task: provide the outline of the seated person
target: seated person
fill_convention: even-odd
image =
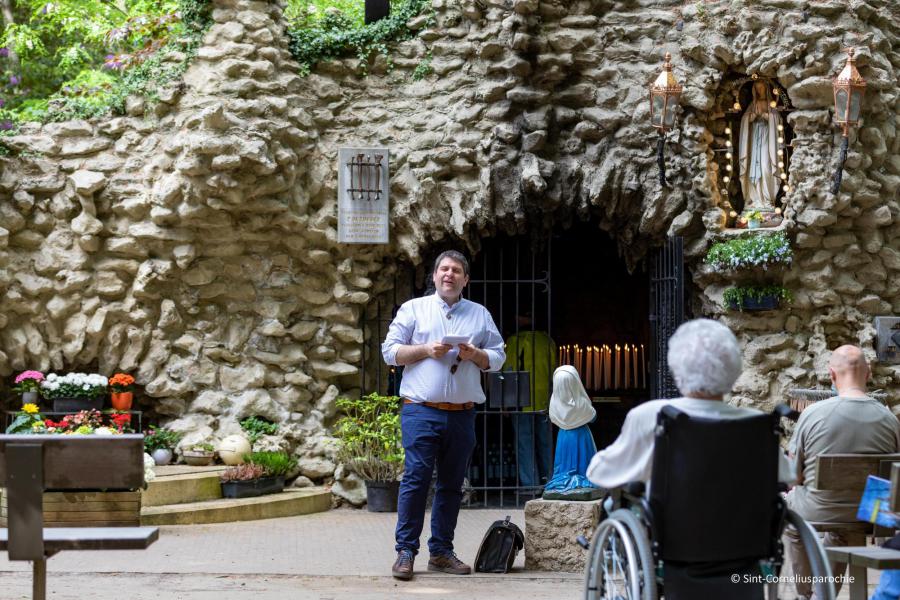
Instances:
[[[788,507],[810,522],[855,522],[859,499],[854,492],[821,491],[814,488],[816,457],[821,454],[850,453],[870,454],[895,453],[900,447],[900,423],[890,410],[878,401],[866,395],[866,387],[871,371],[861,349],[855,346],[845,345],[834,350],[829,362],[829,375],[837,391],[838,396],[813,403],[801,413],[789,445],[789,452],[797,460],[798,484],[787,496]],[[784,535],[785,546],[794,573],[806,579],[797,579],[796,588],[802,598],[812,598],[812,587],[809,582],[810,568],[798,536],[793,528],[787,528]],[[865,545],[864,534],[844,531],[833,531],[824,533],[823,546]],[[834,563],[831,570],[836,577],[844,571],[846,564]],[[835,581],[836,592],[840,591],[842,580]]]
[[[600,497],[602,492],[584,476],[590,460],[596,452],[596,448],[589,424],[596,418],[596,412],[582,384],[577,371],[573,366],[565,365],[556,369],[553,375],[553,391],[549,408],[549,418],[560,430],[557,436],[556,450],[552,477],[545,487],[543,497],[547,499],[588,500]]]
[[[681,324],[669,341],[668,364],[682,397],[674,399],[648,401],[632,409],[627,416],[621,432],[615,442],[595,455],[587,470],[587,478],[600,487],[612,489],[630,482],[641,481],[649,485],[652,469],[657,414],[665,405],[671,405],[690,416],[711,419],[736,419],[762,413],[753,409],[735,407],[723,402],[724,395],[730,392],[741,371],[741,352],[737,339],[726,326],[708,319],[698,319]],[[783,454],[779,454],[779,480],[786,483],[793,482],[793,466]]]

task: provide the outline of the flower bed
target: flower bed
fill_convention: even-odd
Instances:
[[[708,252],[705,261],[715,270],[720,272],[734,270],[760,267],[764,269],[778,265],[791,265],[793,253],[789,242],[783,231],[772,235],[757,234],[714,244]]]

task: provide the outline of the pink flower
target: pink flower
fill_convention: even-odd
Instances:
[[[21,372],[16,378],[14,383],[18,384],[25,380],[34,380],[39,382],[44,380],[44,375],[40,372],[32,370]]]

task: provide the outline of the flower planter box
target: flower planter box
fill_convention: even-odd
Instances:
[[[263,477],[255,480],[223,482],[221,484],[223,498],[246,498],[281,492],[284,488],[285,480],[283,476],[276,477]]]
[[[102,396],[92,398],[57,398],[52,400],[53,404],[53,412],[64,413],[76,413],[81,411],[94,409],[99,410],[103,409],[104,400]]]
[[[44,527],[95,527],[140,526],[141,491],[108,492],[94,491],[72,492],[51,492],[43,493]],[[0,501],[0,527],[7,527],[7,496],[4,489]]]
[[[748,312],[773,310],[779,308],[780,304],[779,297],[772,295],[767,295],[758,299],[750,297],[743,298],[740,305],[733,302],[729,304],[732,310],[740,310]]]

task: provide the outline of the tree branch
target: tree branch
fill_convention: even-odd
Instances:
[[[2,15],[5,30],[6,26],[15,24],[14,16],[12,11],[11,0],[0,0],[0,15]],[[8,58],[11,69],[17,76],[21,76],[21,63],[19,58],[12,48],[8,48]]]

